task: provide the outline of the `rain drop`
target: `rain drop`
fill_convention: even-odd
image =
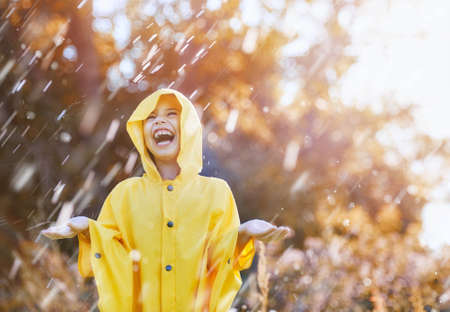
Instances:
[[[43,90],[43,92],[46,92],[52,83],[52,80],[50,80],[45,86]]]
[[[61,142],[68,143],[71,141],[71,135],[67,132],[61,132],[60,134],[60,138]]]
[[[66,109],[65,109],[58,115],[56,120],[58,121],[62,119],[64,116],[66,112]]]
[[[237,121],[239,115],[239,111],[236,109],[232,109],[229,114],[225,127],[225,129],[228,133],[232,133],[235,129]]]
[[[31,120],[35,119],[36,115],[34,112],[30,111],[26,112],[26,119]]]

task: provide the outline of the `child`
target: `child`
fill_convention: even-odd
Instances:
[[[83,277],[94,276],[99,294],[98,310],[108,312],[118,311],[170,312],[174,311],[213,312],[227,312],[242,283],[240,271],[250,267],[255,252],[254,239],[259,239],[266,242],[281,239],[294,233],[289,227],[277,227],[262,220],[252,220],[240,225],[239,215],[232,192],[227,182],[219,178],[199,176],[202,166],[202,127],[194,106],[184,95],[175,90],[165,88],[156,91],[141,101],[127,122],[126,129],[139,153],[145,172],[141,177],[130,177],[118,183],[109,194],[104,202],[97,220],[81,216],[73,218],[61,226],[55,226],[41,232],[48,237],[54,239],[77,236],[79,241],[78,268]]]

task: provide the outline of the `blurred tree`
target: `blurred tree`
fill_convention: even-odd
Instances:
[[[414,136],[415,151],[406,158],[399,147],[386,145],[383,139],[384,131],[393,125],[406,128],[412,125],[411,107],[402,108],[387,98],[381,113],[365,108],[343,106],[336,94],[336,84],[355,59],[345,51],[351,41],[347,32],[339,21],[339,13],[359,5],[359,1],[325,1],[326,10],[317,12],[316,1],[256,1],[257,9],[246,7],[244,1],[233,0],[222,3],[216,8],[204,1],[123,1],[124,8],[94,9],[91,1],[71,2],[35,1],[12,1],[4,8],[0,28],[0,119],[3,125],[0,131],[1,176],[3,183],[0,199],[2,205],[0,262],[4,276],[8,275],[16,258],[10,253],[22,239],[39,241],[38,232],[59,216],[66,214],[96,217],[100,206],[110,188],[127,177],[142,174],[139,161],[125,130],[125,122],[139,101],[158,87],[173,87],[186,94],[196,105],[204,126],[205,155],[216,154],[218,161],[204,161],[204,173],[228,178],[236,195],[242,221],[254,217],[292,226],[298,235],[289,242],[302,249],[306,236],[317,236],[327,241],[330,230],[347,233],[347,222],[353,226],[352,218],[362,218],[373,225],[379,235],[416,237],[420,224],[420,214],[430,187],[435,181],[416,174],[410,169],[413,164],[431,155],[442,155],[449,159],[450,145],[446,142],[439,143],[423,134]],[[342,220],[340,228],[330,225],[330,221],[340,214],[349,214],[348,221]],[[64,251],[73,252],[73,241],[66,240],[59,243]],[[395,240],[400,247],[407,243],[408,238]],[[354,251],[363,253],[365,246],[361,243]]]

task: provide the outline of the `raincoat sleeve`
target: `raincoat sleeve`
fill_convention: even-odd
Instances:
[[[236,295],[242,284],[242,280],[240,275],[240,271],[247,268],[251,265],[255,253],[254,238],[252,238],[239,250],[236,248],[240,221],[236,204],[230,188],[227,183],[221,199],[223,208],[222,213],[215,225],[211,238],[211,244],[208,250],[208,274],[211,281],[211,285],[208,312],[227,312],[231,306]]]
[[[117,217],[114,213],[113,206],[121,204],[120,200],[120,196],[114,197],[116,186],[107,197],[103,204],[97,220],[89,219],[89,232],[90,238],[85,237],[82,233],[78,234],[79,244],[78,266],[80,273],[83,277],[87,277],[94,276],[96,282],[99,298],[98,304],[100,311],[132,311],[133,297],[132,299],[133,282],[132,261],[129,255],[130,248],[119,229],[117,223]]]

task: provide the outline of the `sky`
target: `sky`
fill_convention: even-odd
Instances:
[[[347,102],[357,99],[360,103],[367,102],[373,102],[381,95],[389,91],[394,91],[397,99],[402,102],[412,102],[420,104],[421,108],[416,113],[418,127],[436,137],[450,137],[450,130],[446,116],[450,113],[448,89],[450,78],[449,74],[450,66],[450,14],[450,2],[446,0],[400,0],[394,1],[372,0],[359,11],[351,29],[354,54],[358,55],[359,61],[349,72],[343,85],[343,98]]]
[[[376,109],[382,95],[391,94],[399,103],[409,104],[413,103],[419,105],[414,114],[417,129],[426,133],[437,139],[450,138],[450,93],[450,0],[399,0],[393,1],[373,0],[366,3],[357,14],[350,28],[353,42],[349,50],[353,54],[358,56],[358,61],[349,70],[340,82],[340,96],[347,105],[368,105]],[[441,185],[437,185],[431,194],[431,202],[425,206],[422,214],[423,226],[421,241],[435,250],[444,244],[450,244],[450,173],[447,169],[445,181]],[[423,171],[434,172],[443,170],[437,158],[429,157],[426,163],[420,165]],[[408,145],[407,138],[395,143]]]

